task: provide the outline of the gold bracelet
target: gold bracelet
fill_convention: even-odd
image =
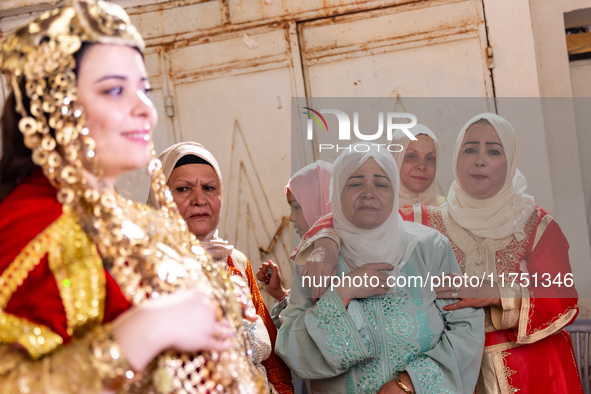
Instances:
[[[398,385],[405,393],[410,394],[416,394],[415,391],[412,390],[405,385],[399,378],[400,377],[396,377],[395,380],[395,381]]]

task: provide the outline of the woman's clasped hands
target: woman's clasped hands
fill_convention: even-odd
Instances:
[[[439,286],[433,286],[438,299],[456,299],[459,301],[442,308],[447,311],[451,311],[468,307],[481,308],[487,306],[496,306],[501,307],[500,290],[499,292],[498,284],[485,276],[484,279],[480,278],[478,284],[471,282],[469,277],[453,274],[438,277],[441,281]]]
[[[332,284],[336,284],[338,278],[339,285],[335,287],[346,308],[352,299],[361,298],[359,299],[385,295],[389,288],[388,279],[391,276],[381,271],[393,270],[394,266],[388,263],[368,263],[356,269],[341,277],[336,277]]]

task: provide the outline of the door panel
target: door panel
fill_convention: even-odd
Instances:
[[[219,234],[248,256],[255,272],[263,260],[272,259],[279,264],[286,288],[291,284],[289,256],[292,247],[288,230],[284,232],[270,255],[261,255],[259,248],[266,249],[285,216],[289,216],[289,208],[283,190],[290,177],[290,102],[292,96],[303,95],[303,78],[298,63],[293,61],[293,52],[299,55],[299,49],[290,38],[297,37],[294,23],[278,27],[257,29],[247,32],[234,33],[218,38],[214,41],[171,50],[167,53],[168,65],[172,79],[173,92],[179,132],[182,140],[199,142],[214,154],[220,165],[225,188]]]
[[[352,112],[359,112],[366,134],[377,130],[377,110],[387,112],[409,112],[417,116],[419,122],[431,128],[440,139],[440,151],[439,169],[451,169],[451,156],[456,135],[467,119],[480,112],[496,112],[482,5],[480,0],[444,1],[413,4],[301,23],[299,29],[302,51],[303,70],[309,106],[319,109],[331,104],[317,97],[388,97],[397,99],[343,102],[343,108],[353,121]],[[316,158],[332,161],[338,156],[336,150],[319,153],[319,144],[334,144],[336,137],[331,134],[317,132],[311,144]],[[452,171],[438,171],[439,192],[445,195],[453,179]],[[327,120],[329,130],[337,130],[336,116],[328,115]],[[447,101],[439,98],[474,98]],[[386,143],[385,136],[379,143]],[[311,143],[305,140],[300,144]]]

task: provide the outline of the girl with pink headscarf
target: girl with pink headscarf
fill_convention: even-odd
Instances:
[[[314,163],[308,165],[297,171],[289,181],[284,190],[291,209],[290,219],[293,223],[297,233],[302,237],[314,224],[317,220],[331,212],[329,185],[331,176],[331,163],[319,160]],[[271,314],[276,326],[280,326],[278,315],[287,305],[289,291],[282,286],[280,273],[277,265],[273,261],[262,264],[256,275],[257,279],[265,283],[266,292],[278,301]],[[293,253],[297,253],[297,247]]]

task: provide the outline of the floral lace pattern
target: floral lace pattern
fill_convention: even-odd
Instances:
[[[350,326],[346,318],[338,307],[336,300],[328,297],[322,297],[316,305],[316,318],[318,327],[329,332],[326,345],[330,352],[341,357],[341,368],[346,370],[356,365],[364,356],[355,344],[355,339]]]
[[[443,378],[443,374],[440,367],[432,360],[425,356],[421,356],[409,364],[409,367],[414,371],[419,380],[423,392],[427,394],[454,394],[449,390],[440,388]]]
[[[390,371],[403,371],[408,364],[419,355],[419,348],[413,343],[417,332],[417,322],[404,310],[410,300],[403,289],[397,288],[396,292],[381,298],[359,300],[365,313],[373,327],[375,335],[386,337],[387,343],[386,354],[381,353],[378,357],[360,364],[359,367],[363,374],[357,385],[360,393],[376,393],[384,383],[390,380],[393,376],[384,376],[385,367],[383,357],[388,357]],[[377,314],[383,316],[384,330],[380,334],[376,319]]]

